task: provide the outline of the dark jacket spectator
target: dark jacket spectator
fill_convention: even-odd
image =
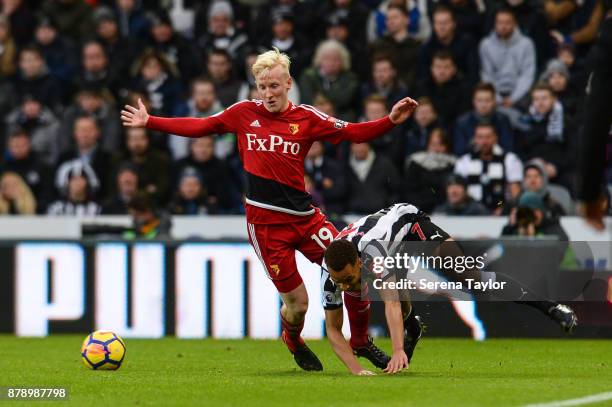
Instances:
[[[377,154],[387,157],[393,164],[400,173],[404,165],[406,148],[405,144],[404,129],[400,126],[393,127],[393,129],[371,141],[370,145]],[[381,119],[389,114],[385,98],[379,95],[371,95],[364,100],[364,121],[371,121]]]
[[[172,201],[169,206],[169,212],[176,215],[192,215],[213,214],[217,212],[217,202],[216,198],[208,197],[202,183],[202,177],[198,170],[192,167],[187,167],[183,169],[178,182],[178,188]]]
[[[28,7],[28,2],[24,0],[16,0],[14,1],[10,1],[2,2],[0,15],[1,14],[8,17],[10,24],[10,28],[13,39],[18,47],[22,47],[31,43],[33,36],[33,29],[37,23],[33,11]]]
[[[37,213],[41,213],[45,210],[53,195],[53,181],[51,168],[44,165],[32,148],[29,135],[24,130],[17,130],[9,135],[7,150],[3,159],[0,163],[0,173],[7,172],[13,172],[21,176],[36,198],[37,206]]]
[[[413,89],[415,84],[418,63],[419,43],[409,36],[407,27],[409,18],[406,9],[400,6],[390,6],[387,12],[387,35],[373,43],[370,50],[371,55],[375,56],[381,54],[392,56],[395,60],[396,65],[401,68],[399,72],[399,77],[408,89]]]
[[[434,209],[434,214],[453,216],[470,216],[489,215],[490,211],[481,203],[474,200],[467,192],[467,184],[466,180],[459,176],[455,175],[451,175],[446,182],[445,192],[446,200],[445,202]]]
[[[120,76],[119,71],[115,71],[109,62],[108,56],[103,45],[99,42],[92,40],[84,44],[81,50],[81,69],[78,75],[73,82],[73,92],[85,88],[90,89],[107,90],[111,92],[115,100],[119,100],[124,93],[127,86],[127,82],[128,78]]]
[[[542,162],[538,160],[533,160],[526,163],[524,167],[523,186],[523,191],[534,192],[542,197],[546,210],[546,216],[552,219],[567,215],[566,211],[563,208],[551,195],[548,189],[548,176],[545,168]]]
[[[428,139],[426,151],[418,152],[411,155],[408,159],[406,165],[405,174],[402,187],[404,196],[402,200],[412,203],[425,212],[430,213],[437,206],[441,204],[445,201],[445,196],[444,191],[446,182],[448,178],[453,172],[456,159],[450,152],[450,144],[448,139],[442,130],[438,128],[431,133]]]
[[[129,128],[126,132],[126,151],[115,154],[112,167],[116,170],[127,163],[129,163],[136,168],[143,191],[147,193],[152,199],[161,204],[167,202],[168,197],[170,190],[170,165],[167,155],[157,150],[150,145],[149,136],[145,128]]]
[[[17,104],[29,97],[33,97],[53,110],[59,112],[63,98],[62,89],[57,79],[50,75],[42,55],[39,49],[35,47],[27,47],[22,49],[19,55],[19,71],[12,82],[17,98]]]
[[[235,78],[232,67],[232,59],[226,50],[213,50],[208,54],[207,65],[207,69],[208,75],[215,85],[216,94],[219,100],[224,107],[228,107],[237,102],[239,92],[242,86],[242,82]]]
[[[455,63],[451,54],[447,51],[440,51],[434,55],[430,69],[430,75],[418,85],[416,94],[420,97],[426,96],[431,100],[439,116],[440,123],[446,128],[450,128],[453,124],[458,116],[469,110],[469,86],[457,71]]]
[[[211,136],[206,136],[194,139],[190,147],[190,156],[177,161],[174,165],[174,180],[173,184],[177,187],[181,175],[186,168],[191,168],[195,169],[199,172],[203,189],[206,193],[207,197],[207,205],[211,207],[215,207],[215,211],[226,214],[239,212],[238,206],[240,206],[238,195],[238,187],[232,183],[231,171],[226,162],[221,160],[214,156],[215,146],[215,139]]]
[[[59,32],[50,19],[44,17],[38,25],[35,31],[35,43],[39,48],[44,58],[47,67],[50,73],[68,86],[71,82],[74,74],[76,73],[78,64],[76,56],[77,50],[73,42]]]
[[[441,0],[434,2],[436,0],[428,0],[429,6],[429,10],[434,10],[435,3],[448,7],[452,12],[455,17],[457,24],[457,31],[463,33],[467,34],[471,37],[477,40],[481,38],[483,34],[484,17],[485,17],[483,12],[485,7],[489,7],[489,3],[482,3],[477,0]]]
[[[42,13],[50,18],[60,31],[76,42],[80,41],[91,36],[91,27],[93,27],[92,8],[85,0],[46,0],[42,5]]]
[[[102,206],[101,213],[105,215],[126,215],[129,213],[128,206],[129,202],[134,198],[135,198],[139,191],[139,180],[137,168],[131,164],[127,163],[118,169],[116,177],[116,187],[117,191],[114,196],[104,202]]]
[[[343,165],[339,162],[331,158],[324,155],[324,148],[321,142],[317,141],[312,144],[305,161],[305,172],[311,179],[315,191],[319,192],[321,199],[325,203],[326,214],[335,215],[344,213],[346,200],[347,186],[346,174]]]
[[[150,22],[142,8],[140,2],[136,0],[124,0],[122,1],[117,1],[115,9],[117,15],[117,19],[121,34],[126,37],[132,37],[144,40],[148,37]]]
[[[319,21],[321,25],[321,32],[324,32],[324,25],[327,17],[334,16],[344,19],[349,23],[349,31],[354,37],[355,41],[363,44],[367,42],[365,29],[367,25],[369,14],[367,7],[357,0],[339,1],[341,0],[329,0],[322,2],[323,6],[318,11]]]
[[[433,13],[433,31],[431,36],[427,42],[421,47],[419,57],[419,76],[427,76],[435,53],[442,50],[446,50],[451,53],[458,69],[466,80],[471,84],[477,83],[479,76],[479,60],[477,44],[472,37],[462,31],[457,32],[457,26],[454,15],[450,9],[443,6],[438,6]]]
[[[510,215],[509,223],[502,229],[502,235],[527,236],[531,237],[540,235],[556,237],[559,241],[567,241],[568,237],[566,232],[561,226],[558,218],[551,218],[547,216],[544,202],[541,196],[533,192],[524,192],[520,197],[517,210]]]
[[[75,141],[74,147],[60,154],[58,161],[60,168],[63,163],[79,160],[92,168],[99,182],[99,185],[96,190],[101,196],[105,196],[107,191],[106,186],[107,178],[110,174],[111,166],[111,158],[110,154],[102,150],[99,142],[100,136],[100,130],[94,118],[87,116],[83,116],[75,119],[72,135]],[[69,135],[62,135],[60,137],[68,137]]]
[[[514,136],[512,127],[510,121],[503,113],[496,111],[495,89],[491,84],[481,83],[475,87],[472,100],[473,110],[469,111],[458,118],[454,127],[453,146],[454,153],[459,156],[468,152],[471,148],[471,141],[474,135],[474,131],[478,123],[487,123],[492,124],[495,128],[499,138],[499,145],[506,151],[514,151]]]
[[[205,54],[209,54],[212,50],[224,50],[233,58],[241,58],[244,48],[248,42],[248,37],[235,26],[234,17],[234,12],[230,3],[226,1],[216,1],[211,3],[206,16],[206,20],[201,21],[201,25],[196,23],[196,33],[197,43],[199,47]],[[208,28],[203,32],[201,28]]]
[[[405,135],[405,155],[406,157],[419,151],[424,151],[430,134],[434,129],[440,127],[436,110],[431,100],[427,97],[418,98],[419,105],[417,107],[412,118],[409,119]]]
[[[30,136],[32,148],[37,154],[37,156],[45,165],[54,166],[60,152],[58,132],[60,125],[58,120],[54,113],[48,108],[41,104],[36,98],[24,100],[20,106],[8,114],[5,119],[7,127],[7,134],[12,133],[16,129],[24,129]]]
[[[372,73],[371,71],[372,80],[362,86],[362,97],[366,97],[373,94],[384,96],[386,100],[387,106],[390,109],[395,103],[408,95],[408,90],[399,81],[396,68],[390,56],[381,55],[374,58],[372,62]]]
[[[351,144],[351,153],[348,164],[348,199],[347,212],[358,214],[369,214],[397,202],[399,186],[399,177],[397,171],[393,165],[386,157],[377,155],[371,149],[368,143]]]

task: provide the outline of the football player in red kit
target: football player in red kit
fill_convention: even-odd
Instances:
[[[323,370],[320,361],[304,343],[301,334],[308,305],[308,294],[296,267],[295,250],[299,251],[311,261],[320,264],[326,247],[337,233],[336,229],[312,203],[312,198],[304,189],[304,159],[311,145],[316,139],[336,143],[341,141],[364,142],[385,134],[394,126],[403,122],[411,115],[417,104],[412,98],[404,98],[395,104],[389,116],[373,121],[361,123],[348,123],[329,116],[308,105],[294,105],[288,98],[288,92],[292,85],[292,79],[289,73],[289,58],[276,49],[259,55],[252,68],[261,100],[242,101],[209,118],[165,118],[150,116],[142,102],[138,101],[138,107],[128,106],[121,112],[124,125],[130,127],[143,127],[167,133],[190,137],[232,132],[236,134],[239,154],[247,176],[246,213],[248,233],[250,242],[283,300],[281,311],[282,337],[297,363],[303,370]],[[378,366],[386,366],[388,356],[381,353],[367,336],[369,317],[369,302],[360,300],[359,296],[347,297],[345,303],[348,311],[351,331],[351,346]]]

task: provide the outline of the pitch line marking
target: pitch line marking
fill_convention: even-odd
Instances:
[[[549,402],[545,403],[529,404],[522,407],[561,407],[576,406],[595,403],[612,400],[612,391],[608,392],[600,393],[579,398],[557,401]]]

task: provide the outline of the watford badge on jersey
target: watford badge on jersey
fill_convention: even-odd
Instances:
[[[272,265],[270,265],[270,267],[276,274],[276,276],[278,276],[280,272],[280,269],[278,265],[274,264]]]
[[[292,134],[295,135],[299,130],[299,124],[291,123],[289,125],[289,129]]]

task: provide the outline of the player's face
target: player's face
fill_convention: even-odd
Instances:
[[[362,261],[358,258],[354,264],[347,264],[344,269],[339,271],[335,271],[330,269],[330,276],[332,280],[337,285],[340,290],[345,291],[353,291],[361,289],[361,273]]]
[[[284,70],[282,66],[278,65],[270,69],[259,74],[256,79],[256,84],[259,96],[264,103],[264,106],[269,112],[276,113],[284,111],[288,105],[288,93],[292,85],[292,79],[288,73]]]

